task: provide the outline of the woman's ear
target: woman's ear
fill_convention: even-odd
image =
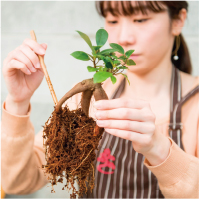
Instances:
[[[173,19],[172,24],[172,34],[175,36],[179,35],[181,32],[185,22],[187,16],[187,12],[185,8],[182,8],[180,12],[179,11],[178,19]]]

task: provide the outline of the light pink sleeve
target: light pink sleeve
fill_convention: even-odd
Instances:
[[[43,128],[35,135],[35,130],[30,118],[31,111],[32,107],[30,103],[29,108],[27,115],[14,115],[10,113],[5,109],[5,105],[6,101],[4,101],[2,105],[1,133],[1,182],[3,190],[8,194],[30,194],[42,188],[48,183],[47,176],[45,176],[43,171],[41,168],[42,164],[46,164],[44,151],[43,144]],[[78,99],[80,99],[80,94],[76,94],[66,102],[70,109],[75,109],[78,103]]]
[[[184,151],[169,137],[168,138],[171,142],[170,152],[168,156],[164,162],[159,165],[155,166],[151,166],[147,159],[144,160],[144,165],[157,177],[159,184],[160,189],[165,198],[199,198],[199,142],[199,115],[198,113],[197,126],[197,138],[196,136],[197,143],[195,151],[195,156],[189,154]]]
[[[2,187],[5,192],[9,194],[29,194],[34,192],[38,190],[42,187],[48,182],[42,170],[38,168],[43,164],[45,160],[44,155],[44,151],[42,147],[36,144],[34,147],[34,142],[35,132],[33,124],[30,120],[31,109],[31,105],[30,103],[28,114],[22,116],[10,114],[5,108],[6,101],[4,101],[2,107],[1,133],[1,181]]]

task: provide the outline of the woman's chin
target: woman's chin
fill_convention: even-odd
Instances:
[[[130,66],[126,66],[128,67],[127,73],[130,73],[128,72],[138,74],[140,75],[143,75],[147,73],[151,70],[150,68],[139,65],[134,65]]]

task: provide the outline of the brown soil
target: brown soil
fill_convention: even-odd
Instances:
[[[70,190],[72,187],[72,194],[69,196],[72,198],[76,198],[76,195],[82,196],[83,192],[87,193],[86,180],[91,191],[94,187],[94,167],[93,163],[96,157],[95,150],[98,150],[98,145],[100,140],[102,136],[103,131],[99,131],[95,137],[93,132],[96,131],[96,123],[93,118],[89,117],[85,114],[81,108],[80,108],[71,112],[67,106],[61,108],[58,112],[54,110],[50,117],[45,124],[43,133],[43,137],[45,140],[44,146],[46,147],[46,165],[41,165],[45,170],[44,172],[48,174],[48,179],[52,185],[51,193],[54,191],[53,186],[59,182],[63,183],[63,177],[65,177],[67,181],[66,185],[62,189],[66,188]],[[79,186],[79,191],[75,190],[74,183],[76,179]],[[88,183],[88,178],[90,180]]]

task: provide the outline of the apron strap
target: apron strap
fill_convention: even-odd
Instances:
[[[176,71],[172,74],[171,88],[171,92],[170,117],[170,123],[168,127],[170,136],[183,151],[184,149],[181,138],[182,136],[182,131],[183,125],[181,122],[181,115],[182,105],[194,95],[198,92],[199,92],[199,85],[197,86],[192,90],[185,96],[182,99],[181,93],[182,95],[181,88],[181,83],[180,70],[176,68],[172,71]]]
[[[171,89],[170,87],[171,91],[170,107],[170,120],[169,129],[171,130],[175,130],[180,128],[181,124],[181,109],[178,110],[177,115],[175,111],[176,106],[181,100],[182,96],[181,87],[181,80],[179,68],[178,70],[173,64],[172,69],[172,70]]]
[[[177,103],[174,109],[173,114],[175,120],[176,118],[176,124],[174,119],[174,123],[170,123],[169,125],[169,129],[177,130],[178,129],[182,129],[183,124],[181,122],[181,111],[183,104],[187,101],[193,96],[197,93],[199,93],[199,85],[197,86],[193,89],[185,96],[181,99],[181,101]]]

